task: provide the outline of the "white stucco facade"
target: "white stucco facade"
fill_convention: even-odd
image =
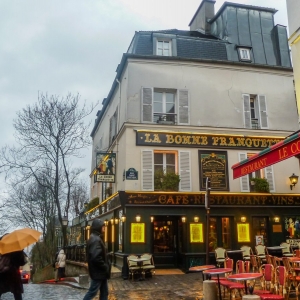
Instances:
[[[294,73],[295,87],[297,99],[298,107],[298,114],[300,114],[300,72],[300,17],[299,19],[300,13],[300,2],[297,0],[286,0],[287,8],[288,19],[289,31],[289,45],[290,45],[293,64]]]

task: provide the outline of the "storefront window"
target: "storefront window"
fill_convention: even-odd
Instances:
[[[269,225],[268,224],[268,218],[266,217],[253,217],[253,227],[252,225],[254,236],[254,241],[258,240],[257,239],[257,237],[262,237],[263,241],[262,240],[263,245],[268,245],[268,236],[267,234]]]

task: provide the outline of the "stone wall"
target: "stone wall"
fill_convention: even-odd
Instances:
[[[87,264],[74,261],[71,261],[67,260],[66,263],[66,268],[65,272],[66,277],[77,277],[80,275],[84,274],[88,274],[88,271]],[[40,270],[36,271],[32,277],[32,281],[35,283],[43,282],[44,281],[54,279],[54,270],[52,266],[53,265],[49,265],[44,268]]]

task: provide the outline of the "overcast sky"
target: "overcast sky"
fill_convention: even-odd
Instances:
[[[135,31],[146,30],[178,29],[189,30],[188,25],[202,0],[62,0],[0,0],[1,17],[0,22],[0,34],[1,38],[0,49],[0,120],[1,132],[0,147],[15,142],[13,135],[13,120],[16,116],[16,111],[37,101],[38,92],[66,96],[68,92],[81,95],[81,99],[91,103],[100,100],[100,105],[96,109],[101,109],[102,100],[107,96],[115,76],[115,71],[123,53],[127,50]],[[287,25],[286,0],[231,0],[231,2],[275,8],[279,11],[275,15],[275,24]],[[90,171],[91,149],[87,149],[85,158],[77,161],[78,166],[87,168],[86,175],[87,179]],[[216,13],[225,1],[216,0],[215,9]],[[90,118],[95,119],[96,110]],[[0,181],[0,189],[4,187]]]

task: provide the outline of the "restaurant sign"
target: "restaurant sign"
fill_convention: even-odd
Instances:
[[[300,154],[300,133],[297,133],[274,145],[264,150],[259,153],[248,158],[232,166],[233,172],[233,178],[235,179],[248,174],[269,166],[286,159]]]
[[[223,207],[232,207],[237,206],[252,207],[263,206],[286,207],[300,207],[300,196],[292,195],[286,195],[284,194],[280,195],[248,193],[247,194],[241,193],[217,193],[219,194],[210,193],[210,206]],[[182,193],[149,193],[145,192],[141,193],[131,193],[120,191],[120,196],[121,202],[127,205],[156,206],[201,206],[205,204],[205,193],[200,193],[194,194],[190,193],[186,194]]]
[[[223,148],[255,150],[261,150],[271,146],[282,140],[282,138],[278,137],[265,137],[253,136],[231,135],[196,133],[174,132],[164,132],[136,130],[136,146],[148,146],[189,147],[200,148]]]

